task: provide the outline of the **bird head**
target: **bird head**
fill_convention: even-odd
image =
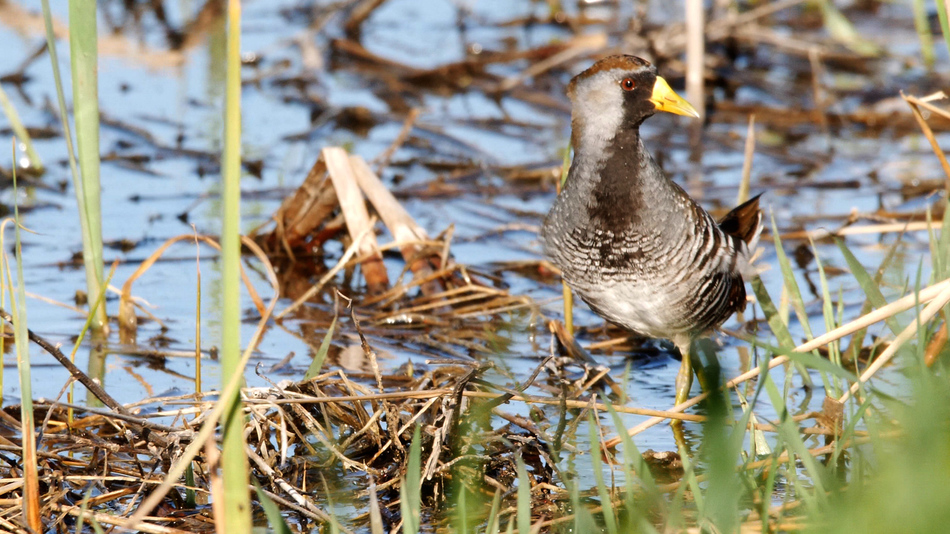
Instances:
[[[631,55],[616,55],[603,58],[571,80],[568,89],[568,94],[572,102],[572,142],[576,151],[586,145],[602,146],[611,139],[623,128],[637,128],[647,118],[660,111],[699,118],[699,114],[692,106],[672,90],[666,80],[656,74],[656,68],[646,60]]]

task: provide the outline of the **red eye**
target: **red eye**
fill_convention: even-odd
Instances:
[[[621,87],[626,91],[633,91],[636,87],[636,82],[631,78],[624,78],[620,83]]]

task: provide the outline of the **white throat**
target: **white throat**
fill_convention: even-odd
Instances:
[[[608,70],[596,74],[576,85],[572,97],[572,117],[582,117],[582,120],[571,121],[579,131],[574,132],[578,142],[585,154],[605,154],[608,144],[619,129],[624,118],[623,101],[623,93],[614,79],[617,75]],[[574,147],[576,153],[579,147]]]

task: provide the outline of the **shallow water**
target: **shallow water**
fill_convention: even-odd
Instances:
[[[539,260],[540,250],[534,230],[555,197],[553,182],[506,180],[504,166],[557,167],[570,132],[563,84],[592,61],[578,59],[564,72],[539,78],[537,92],[551,97],[552,106],[535,105],[509,95],[494,101],[478,83],[463,91],[419,90],[395,96],[379,70],[363,66],[331,50],[331,40],[343,36],[338,13],[288,1],[245,3],[243,46],[246,61],[243,101],[245,159],[262,161],[262,176],[243,178],[242,228],[247,232],[267,222],[285,195],[299,185],[322,146],[341,145],[369,160],[387,148],[400,131],[406,104],[423,109],[415,129],[381,176],[431,236],[454,226],[452,253],[459,263],[500,276],[511,294],[531,296],[550,318],[561,316],[560,285],[509,268],[513,262]],[[746,48],[726,78],[732,87],[708,89],[733,109],[774,108],[759,114],[752,186],[781,231],[838,227],[851,212],[921,212],[937,199],[928,195],[943,184],[940,166],[897,93],[924,94],[946,85],[946,72],[928,73],[921,65],[909,5],[882,7],[890,23],[882,35],[880,20],[858,12],[853,17],[861,32],[886,47],[891,56],[871,63],[867,74],[826,63],[821,80],[832,113],[893,108],[900,120],[878,129],[853,121],[783,123],[783,112],[815,107],[807,58],[786,55],[764,45]],[[168,238],[193,232],[217,234],[218,154],[222,140],[223,35],[220,23],[182,53],[169,54],[161,26],[146,12],[140,25],[130,22],[112,36],[126,47],[103,51],[99,65],[103,155],[119,156],[102,166],[104,241],[131,240],[131,250],[107,249],[106,261],[121,260],[112,284],[119,287],[144,259]],[[500,23],[546,10],[542,2],[481,2],[463,5],[435,1],[391,0],[375,11],[363,27],[362,40],[368,51],[415,68],[431,68],[466,58],[466,51],[532,48],[572,36],[564,25]],[[123,347],[111,339],[104,382],[107,390],[121,402],[193,391],[194,361],[185,354],[195,346],[195,246],[177,244],[133,288],[168,329],[149,321],[140,326],[138,348]],[[69,259],[81,248],[75,202],[69,179],[62,136],[34,141],[49,170],[41,180],[49,187],[4,188],[1,202],[25,207],[24,262],[27,291],[66,304],[85,286],[82,268]],[[704,131],[701,162],[690,162],[687,119],[658,115],[643,126],[646,143],[673,177],[709,209],[734,206],[742,168],[747,112],[715,112]],[[386,372],[433,357],[490,357],[505,371],[492,379],[525,379],[549,352],[550,338],[544,323],[523,310],[481,319],[498,339],[487,356],[461,345],[439,347],[387,335],[386,328],[371,328],[368,337]],[[267,368],[295,353],[274,379],[301,378],[332,316],[332,293],[324,291],[308,312],[267,330],[250,364]],[[651,342],[632,352],[594,352],[619,377],[629,367],[629,406],[664,409],[673,403],[673,381],[679,365],[666,344]],[[48,57],[43,55],[26,67],[27,83],[3,85],[27,126],[58,128],[58,118],[45,105],[56,100]],[[34,298],[27,302],[30,328],[69,349],[85,318],[72,310]],[[44,41],[39,26],[0,16],[0,75],[12,72]],[[220,345],[217,253],[202,248],[202,348]],[[897,286],[914,277],[921,261],[928,276],[927,235],[908,234],[887,280]],[[33,347],[33,397],[56,397],[69,375],[54,360]],[[342,320],[329,363],[351,370],[366,369],[366,362],[346,349],[359,343],[351,320]],[[877,268],[894,236],[849,236],[847,243],[868,269]],[[817,297],[806,289],[819,283],[814,260],[795,268],[816,333],[826,331]],[[843,292],[846,320],[858,313],[864,297],[851,276],[831,277],[831,293]],[[367,107],[375,122],[360,133],[338,127],[332,116],[349,105]],[[636,437],[640,449],[675,450],[670,428],[661,424]],[[796,375],[789,406],[797,412],[820,407],[823,393],[803,390]],[[739,375],[738,341],[718,335],[724,376]],[[773,266],[761,277],[776,300],[782,283],[769,238],[761,262]],[[4,375],[4,404],[19,402],[14,356],[8,353]],[[847,267],[836,246],[822,242],[815,249],[824,265]],[[173,28],[192,18],[188,2],[165,5]],[[218,363],[208,357],[203,364],[204,390],[219,385]],[[526,61],[489,65],[488,72],[501,78],[519,73]],[[577,325],[599,329],[604,323],[580,304],[574,315]],[[258,314],[244,294],[244,342],[252,335]],[[261,296],[270,296],[269,284],[249,257],[249,274]],[[361,279],[337,277],[342,294],[359,296]],[[472,165],[468,174],[430,169],[430,162]],[[327,269],[335,263],[344,247],[332,240],[325,246]],[[456,187],[459,192],[445,195],[420,195],[433,183]],[[880,381],[885,390],[901,391],[900,373],[889,373]],[[618,45],[617,22],[588,25],[587,31],[609,31]],[[795,34],[800,39],[828,40],[819,26]],[[68,41],[58,41],[62,69],[68,82]],[[142,348],[182,354],[159,359],[136,355]],[[687,439],[698,447],[702,427],[686,424]],[[76,356],[79,367],[86,368],[89,348],[83,344]],[[55,17],[66,21],[66,2],[53,2]],[[581,333],[582,344],[605,339],[599,332]],[[386,259],[392,278],[403,269],[402,261]],[[677,12],[658,11],[653,21],[677,20]],[[775,415],[764,401],[756,412],[762,421]],[[790,326],[797,340],[805,336],[793,313]],[[6,118],[0,117],[0,141],[9,141]],[[936,46],[938,64],[947,64],[947,49]],[[789,30],[795,21],[779,18],[776,29]],[[248,370],[248,385],[268,384]],[[0,167],[10,168],[11,155],[0,155]],[[140,155],[147,160],[138,168],[127,161]],[[808,243],[786,241],[787,252]],[[644,418],[627,415],[625,423],[632,426]],[[602,5],[588,15],[613,12]],[[107,32],[107,18],[102,16],[99,33]],[[630,21],[624,7],[616,20]],[[750,308],[745,317],[763,317]],[[131,129],[147,131],[149,140]],[[950,137],[938,132],[944,146]]]

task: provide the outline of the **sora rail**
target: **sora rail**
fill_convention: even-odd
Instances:
[[[661,170],[643,144],[639,134],[640,124],[658,111],[700,117],[693,107],[675,93],[649,62],[634,56],[612,56],[600,60],[570,81],[568,93],[572,103],[572,143],[574,153],[566,184],[544,222],[540,236],[546,253],[561,270],[564,281],[600,316],[631,331],[654,338],[671,340],[681,352],[682,362],[676,381],[676,404],[686,401],[693,378],[689,352],[691,341],[717,327],[746,304],[745,280],[755,275],[751,256],[761,231],[762,214],[756,197],[732,210],[718,223]]]

